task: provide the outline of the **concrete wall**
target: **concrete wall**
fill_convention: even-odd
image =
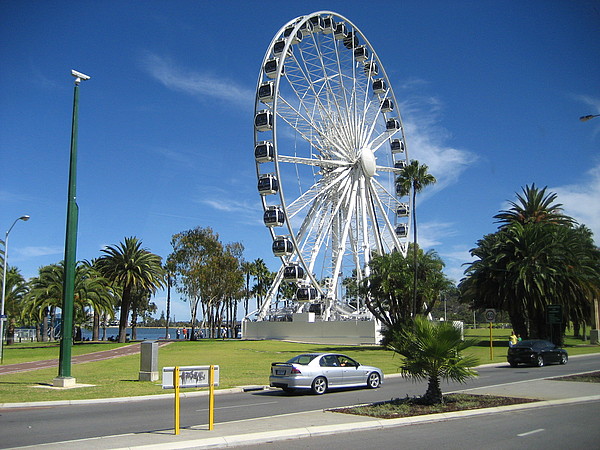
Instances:
[[[381,338],[375,321],[344,321],[314,322],[301,321],[287,322],[270,322],[266,321],[258,322],[243,321],[242,326],[242,339],[262,339],[285,340],[309,343],[323,344],[350,345],[378,344]]]

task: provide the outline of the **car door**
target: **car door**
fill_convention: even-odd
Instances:
[[[319,364],[321,368],[322,374],[327,378],[328,382],[328,386],[338,386],[343,385],[343,369],[340,365],[338,359],[336,355],[325,355],[321,357]]]
[[[559,356],[560,354],[559,350],[557,346],[550,342],[548,342],[546,348],[547,360],[553,363],[558,363],[560,358]]]
[[[344,355],[337,355],[339,363],[343,370],[343,383],[346,385],[354,385],[364,383],[366,382],[366,375],[365,371],[360,369],[360,364],[351,358]]]

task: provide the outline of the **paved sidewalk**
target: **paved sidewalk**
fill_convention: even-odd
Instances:
[[[483,388],[466,389],[461,392],[531,398],[541,399],[538,402],[483,409],[396,419],[379,419],[320,410],[224,423],[216,423],[210,432],[207,424],[181,429],[180,435],[173,435],[173,429],[53,443],[19,448],[62,449],[140,449],[157,450],[194,448],[195,449],[231,447],[315,436],[397,427],[421,423],[452,420],[480,415],[591,401],[600,401],[600,384],[590,383],[547,380],[533,380],[535,381],[509,383]]]

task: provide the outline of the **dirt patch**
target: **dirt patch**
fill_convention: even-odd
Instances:
[[[423,400],[419,397],[407,398],[402,399],[398,398],[388,401],[352,407],[333,409],[329,411],[343,413],[389,419],[450,412],[469,410],[535,402],[539,400],[532,399],[468,394],[449,394],[444,397],[444,404],[430,405],[424,404]]]
[[[558,378],[554,378],[553,380],[563,381],[586,382],[596,383],[600,383],[600,371],[595,371],[597,372],[592,372],[584,374],[575,375],[562,377]]]

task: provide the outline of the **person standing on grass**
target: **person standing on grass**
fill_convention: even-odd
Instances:
[[[518,340],[517,336],[513,330],[509,338],[509,347],[513,347],[517,344]]]

